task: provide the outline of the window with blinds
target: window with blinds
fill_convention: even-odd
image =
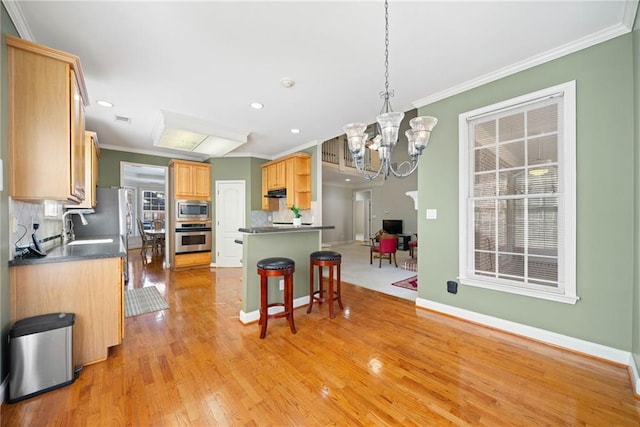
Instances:
[[[576,302],[575,273],[575,174],[575,83],[572,82],[460,115],[460,236],[467,236],[461,247],[460,277],[461,283],[567,302]]]

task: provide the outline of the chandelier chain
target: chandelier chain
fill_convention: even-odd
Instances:
[[[389,72],[388,68],[389,64],[388,58],[389,54],[389,34],[388,11],[388,3],[389,2],[385,1],[385,64],[385,93],[389,94]]]
[[[381,113],[387,113],[393,110],[392,109],[390,103],[390,97],[394,96],[394,91],[389,89],[389,23],[388,2],[389,1],[385,0],[385,59],[384,63],[385,69],[385,90],[380,93],[380,97],[384,99],[383,104],[381,111]]]

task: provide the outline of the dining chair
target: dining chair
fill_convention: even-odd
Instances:
[[[370,247],[370,265],[373,261],[374,255],[379,259],[379,268],[381,268],[381,263],[383,258],[388,258],[391,265],[392,257],[396,268],[397,266],[398,268],[396,256],[397,246],[397,235],[385,234],[379,236],[379,240],[376,245],[375,239],[372,239],[372,244]]]
[[[142,243],[141,250],[141,256],[143,261],[143,265],[147,263],[147,251],[150,246],[152,250],[155,243],[155,238],[147,234],[144,229],[144,226],[141,219],[137,218],[137,224]]]

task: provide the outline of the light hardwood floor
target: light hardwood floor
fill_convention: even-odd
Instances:
[[[270,320],[265,340],[258,339],[258,324],[242,325],[238,319],[241,298],[239,269],[204,269],[176,272],[161,269],[161,260],[155,259],[143,269],[138,252],[131,252],[132,278],[129,286],[156,286],[166,296],[170,309],[126,319],[125,343],[111,349],[109,360],[86,367],[75,384],[14,404],[2,404],[0,416],[3,426],[75,425],[80,426],[162,426],[241,425],[266,426],[367,425],[523,425],[530,426],[549,425],[640,426],[640,400],[635,400],[626,368],[420,309],[411,301],[350,285],[343,285],[344,309],[331,321],[326,305],[317,307],[308,315],[304,307],[294,311],[298,334],[291,334],[285,319]]]

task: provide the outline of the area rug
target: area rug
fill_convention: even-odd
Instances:
[[[403,288],[409,289],[417,291],[418,283],[417,275],[412,277],[408,278],[391,284],[394,286],[397,286]]]
[[[148,287],[138,288],[125,291],[125,317],[130,317],[142,314],[162,310],[170,307],[154,285]]]

